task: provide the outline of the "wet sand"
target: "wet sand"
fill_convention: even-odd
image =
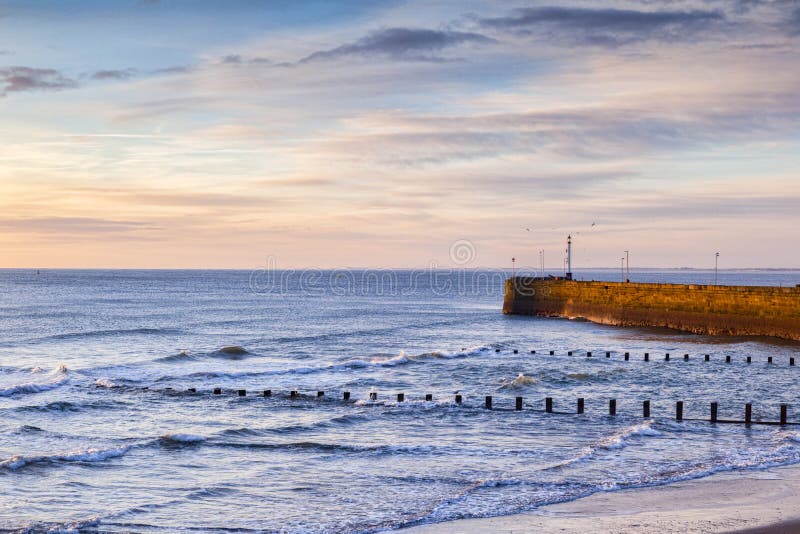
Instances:
[[[665,486],[600,493],[572,502],[547,506],[533,512],[496,518],[462,520],[432,525],[425,525],[402,530],[406,534],[429,533],[452,533],[475,534],[488,532],[513,534],[526,533],[574,533],[599,532],[622,533],[634,532],[683,533],[730,532],[759,534],[800,533],[800,467],[794,466],[758,471],[720,473],[703,479],[680,482]]]

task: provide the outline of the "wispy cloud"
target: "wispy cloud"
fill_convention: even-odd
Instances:
[[[4,95],[8,93],[15,92],[42,90],[48,90],[53,91],[76,87],[78,83],[73,79],[69,78],[56,69],[48,68],[37,68],[22,66],[11,66],[9,67],[0,68],[0,94]]]
[[[507,16],[483,18],[479,21],[483,27],[525,35],[538,35],[544,37],[555,37],[575,43],[617,46],[647,40],[663,40],[670,41],[691,38],[712,25],[726,20],[724,14],[719,11],[698,10],[682,11],[649,11],[628,9],[546,6],[516,9]]]
[[[302,59],[300,63],[322,60],[328,60],[352,56],[382,56],[394,59],[421,61],[443,61],[442,57],[434,55],[444,49],[464,44],[474,44],[483,45],[495,42],[495,40],[479,33],[423,29],[399,28],[388,28],[373,32],[353,42],[330,49],[315,52]]]

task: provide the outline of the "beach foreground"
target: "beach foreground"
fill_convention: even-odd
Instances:
[[[523,533],[648,532],[671,533],[740,532],[757,533],[789,533],[800,532],[800,467],[791,466],[760,471],[722,473],[702,479],[686,481],[664,486],[600,493],[575,501],[543,507],[534,512],[494,518],[462,520],[403,529],[404,533]]]

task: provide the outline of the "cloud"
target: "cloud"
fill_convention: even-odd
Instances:
[[[615,46],[646,40],[675,40],[684,39],[726,19],[720,11],[693,10],[689,11],[644,11],[628,9],[545,6],[532,8],[522,8],[512,11],[509,16],[494,18],[485,18],[478,20],[483,27],[526,35],[538,33],[545,37],[555,34],[576,43]]]
[[[792,36],[796,36],[800,35],[800,7],[795,8],[787,19],[785,23],[785,32]]]
[[[44,68],[34,68],[22,66],[12,66],[8,67],[0,68],[0,94],[4,95],[11,92],[18,92],[38,90],[59,90],[77,87],[77,82],[54,69]]]
[[[447,48],[464,44],[489,44],[496,41],[479,33],[420,29],[398,28],[388,28],[373,32],[354,42],[331,49],[314,52],[302,59],[299,63],[321,60],[328,60],[351,56],[384,56],[396,59],[423,61],[441,61],[445,59],[432,54]]]
[[[120,70],[98,70],[91,75],[91,78],[95,80],[125,80],[130,78],[136,74],[138,70],[131,68]]]
[[[56,234],[84,234],[128,232],[145,229],[152,229],[152,226],[142,222],[94,218],[90,217],[38,217],[34,218],[6,218],[0,219],[0,229],[33,233]]]

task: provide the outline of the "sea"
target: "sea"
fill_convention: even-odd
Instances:
[[[720,419],[743,419],[746,402],[751,404],[753,421],[778,421],[781,404],[788,404],[788,421],[800,423],[800,366],[789,366],[790,358],[800,358],[800,344],[776,339],[713,337],[653,328],[621,328],[568,319],[502,315],[504,271],[496,270],[80,270],[0,270],[0,530],[15,532],[201,532],[372,533],[455,520],[514,514],[599,493],[669,484],[726,471],[743,473],[800,462],[800,426],[709,424],[710,402],[718,402]],[[719,284],[793,286],[800,283],[800,271],[725,271],[717,272]],[[713,270],[636,270],[632,281],[713,284]],[[619,269],[575,272],[577,279],[619,281]],[[676,401],[683,401],[683,421],[675,420]],[[650,417],[642,417],[642,401],[651,401]],[[577,399],[584,398],[584,414],[576,414]],[[545,412],[545,398],[552,398],[552,413]],[[616,415],[608,415],[611,399],[616,400]]]

